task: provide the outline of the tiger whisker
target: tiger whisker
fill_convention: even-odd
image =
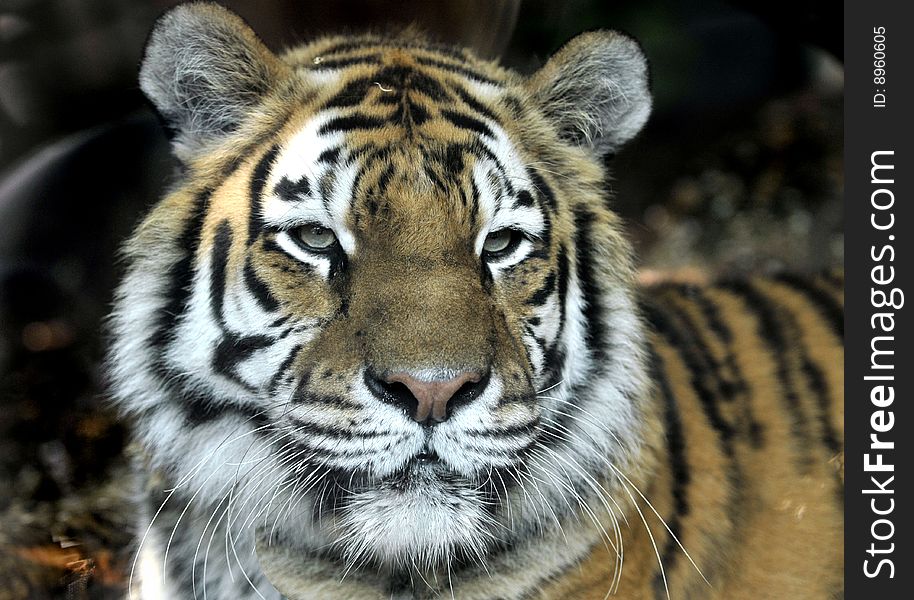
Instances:
[[[302,454],[308,450],[292,447],[296,440],[292,440],[277,450],[275,454],[269,457],[270,463],[264,464],[254,475],[245,474],[246,483],[239,491],[239,495],[252,485],[259,485],[266,477],[270,468],[276,469],[285,466]],[[244,509],[251,496],[249,495],[247,500],[239,507],[239,511]],[[234,524],[235,520],[230,523]]]
[[[515,467],[513,472],[517,473],[516,477],[508,469],[508,473],[517,480],[519,485],[527,498],[529,498],[532,505],[537,508],[531,497],[527,494],[526,489],[521,480],[526,475],[535,489],[540,499],[539,508],[542,512],[542,517],[539,512],[534,512],[537,516],[537,524],[540,531],[544,536],[544,529],[543,520],[545,517],[547,508],[557,528],[560,532],[564,540],[566,545],[568,545],[568,540],[563,527],[555,512],[541,491],[537,482],[531,475],[521,472],[520,467]]]
[[[509,520],[511,524],[512,529],[514,529],[514,518],[509,500],[509,495],[507,487],[499,471],[495,469],[495,473],[498,477],[502,485],[505,495],[504,503],[507,508]],[[494,481],[493,486],[494,488]]]
[[[287,517],[295,505],[302,501],[306,494],[329,473],[320,464],[315,466],[311,473],[293,488],[287,501],[287,507],[284,512]],[[277,521],[283,514],[282,509],[277,517]],[[313,478],[316,474],[318,477],[309,483],[309,479]],[[301,490],[297,490],[300,486]],[[274,529],[276,523],[274,521]]]
[[[262,596],[247,574],[238,554],[235,539],[232,532],[234,523],[232,516],[233,505],[237,496],[246,488],[254,478],[247,476],[262,463],[258,476],[261,480],[267,476],[270,465],[269,460],[276,460],[268,456],[261,461],[250,467],[245,474],[245,484],[241,489],[236,491],[237,485],[231,488],[226,510],[228,514],[225,530],[225,544],[226,564],[230,579],[235,582],[234,573],[231,566],[232,561],[229,555],[229,549],[234,556],[240,572],[250,586],[257,594]],[[246,455],[254,444],[254,439],[242,455],[240,462],[244,464]],[[240,466],[235,468],[234,479],[236,485],[239,480]],[[245,505],[251,495],[246,494],[249,498],[245,500]],[[261,477],[260,473],[265,473]]]
[[[617,557],[614,573],[613,583],[611,584],[610,591],[617,585],[621,576],[621,572],[624,559],[624,548],[622,544],[622,537],[615,511],[607,504],[606,499],[608,498],[624,518],[624,512],[612,495],[598,482],[590,475],[583,471],[574,459],[569,459],[574,462],[573,468],[578,471],[600,499],[610,518],[615,538],[617,543],[614,547]],[[580,439],[575,433],[555,422],[551,424],[560,427],[568,435],[580,441]],[[550,449],[550,453],[554,454],[559,460],[566,461],[561,456]],[[550,435],[555,435],[547,431],[546,433]]]
[[[227,435],[207,456],[196,464],[188,473],[181,477],[175,485],[162,491],[167,494],[157,509],[145,530],[137,547],[128,578],[128,595],[133,593],[136,570],[141,553],[156,522],[161,513],[175,492],[194,476],[205,463],[213,458],[218,450],[227,443],[231,443],[274,425],[268,424],[243,433],[230,440],[231,434]],[[259,413],[244,421],[246,423],[268,410],[269,406]],[[163,578],[165,576],[163,567]]]
[[[241,530],[248,529],[269,507],[284,484],[277,484],[272,490],[272,495],[270,501],[262,508],[258,509],[266,496],[271,494],[271,489],[267,489],[258,500],[254,502],[246,517],[239,528]],[[277,470],[285,466],[290,462],[297,459],[308,450],[298,449],[273,464],[267,466],[264,470],[270,469]],[[240,518],[240,514],[253,496],[252,494],[248,494],[248,498],[245,501],[238,509],[238,516],[229,524],[232,525]],[[267,471],[257,480],[258,486],[269,477],[269,473]]]
[[[541,390],[536,391],[534,395],[539,396],[548,391],[558,387],[564,383],[566,379],[562,379],[557,382]]]
[[[194,473],[206,463],[220,449],[224,446],[264,430],[276,427],[276,423],[269,423],[245,432],[232,438],[232,433],[227,434],[223,440],[206,456],[202,459],[186,474],[180,477],[173,487],[178,489],[187,480],[193,477]],[[241,424],[242,426],[263,415],[276,406],[283,404],[289,404],[285,401],[280,401],[272,404],[245,419]]]
[[[527,470],[523,471],[518,470],[518,474],[528,477],[542,500],[541,506],[545,507],[549,512],[557,526],[567,546],[569,541],[559,518],[552,506],[552,504],[545,496],[538,484],[542,482],[545,486],[551,483],[538,478]],[[574,511],[565,497],[561,489],[556,489],[563,501],[570,511]]]
[[[180,524],[190,507],[200,492],[211,478],[218,473],[218,470],[213,470],[200,484],[176,519],[171,531],[164,550],[162,562],[162,567],[163,577],[167,570],[167,561],[172,542]],[[220,490],[224,489],[231,482],[226,482]]]
[[[196,585],[196,579],[197,559],[199,551],[207,531],[209,527],[219,510],[219,507],[228,499],[228,492],[226,492],[215,506],[202,531],[192,559],[191,576],[194,598],[197,598]],[[231,484],[231,481],[227,481],[220,490],[220,492]],[[205,588],[205,573],[204,575],[204,590]]]
[[[579,441],[583,442],[579,436],[568,428],[555,420],[544,416],[544,420],[548,422],[551,426],[559,428],[569,435],[574,437]],[[605,431],[609,433],[603,426],[583,419],[573,414],[564,412],[556,409],[556,413],[577,421],[598,426]],[[626,525],[629,524],[620,506],[614,501],[615,506],[620,512]],[[593,443],[600,443],[592,435],[585,431],[584,433],[590,437]],[[602,462],[606,462],[606,457],[601,454],[598,456]]]
[[[604,457],[604,462],[638,493],[661,522],[702,578],[709,586],[710,584],[696,563],[666,522],[646,496],[641,491],[637,486],[628,479],[621,470],[610,462],[606,461]],[[614,438],[618,444],[622,445],[622,442],[614,432],[591,421],[586,421],[590,424],[598,427]],[[572,414],[568,416],[575,418]]]
[[[215,522],[204,552],[203,563],[203,572],[202,576],[203,584],[203,594],[204,600],[207,598],[207,578],[206,576],[208,564],[209,552],[219,526],[226,514],[226,509],[222,509],[219,517],[216,522]],[[210,517],[210,522],[219,510],[219,506],[226,502],[230,493],[230,490],[216,506],[213,513],[213,517]],[[205,532],[201,536],[201,542],[203,536]]]
[[[684,547],[681,542],[666,522],[653,505],[637,486],[633,483],[617,468],[613,467],[616,472],[635,490],[661,522],[680,548],[707,585],[711,585],[689,553]]]
[[[581,494],[570,483],[571,478],[567,471],[565,471],[563,466],[559,465],[562,469],[566,477],[569,482],[569,486],[574,498],[578,503],[580,507],[587,515],[593,523],[600,531],[605,544],[609,543],[618,556],[619,552],[614,543],[609,539],[609,535],[602,523]],[[552,456],[567,463],[556,453],[546,446],[541,446],[541,449],[545,450]],[[610,548],[607,545],[607,550]]]
[[[588,485],[600,500],[610,517],[615,519],[615,511],[606,501],[607,497],[622,513],[621,509],[608,491],[588,473],[583,470],[574,458],[570,457],[565,458],[550,448],[544,447],[550,454],[576,471]],[[619,550],[614,548],[618,555]]]
[[[242,529],[251,527],[261,515],[267,513],[280,492],[293,488],[297,485],[297,481],[293,479],[285,482],[278,482],[275,486],[274,490],[269,502],[256,515],[250,516],[242,525]],[[312,459],[316,454],[313,452],[303,459],[300,458],[307,450],[302,450],[284,459],[282,464],[277,465],[277,467],[286,466],[293,461],[299,461],[306,463]]]

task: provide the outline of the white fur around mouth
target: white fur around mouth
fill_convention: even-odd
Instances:
[[[340,512],[335,526],[338,550],[352,564],[367,562],[391,566],[442,564],[459,552],[482,556],[493,537],[494,522],[485,507],[485,500],[477,487],[448,474],[440,464],[423,464],[415,463],[397,484],[382,484],[376,488],[357,492],[349,498],[346,509]]]

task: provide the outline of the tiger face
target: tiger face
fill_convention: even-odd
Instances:
[[[632,306],[630,251],[606,202],[602,158],[637,133],[650,112],[645,61],[634,41],[612,32],[586,34],[570,42],[537,73],[524,78],[462,50],[438,46],[410,32],[394,37],[326,38],[275,57],[236,16],[212,5],[191,3],[166,14],[155,27],[143,62],[140,85],[174,132],[181,173],[173,191],[154,208],[127,245],[128,268],[113,317],[112,375],[117,401],[133,418],[149,466],[173,482],[205,535],[222,503],[234,508],[221,526],[238,529],[234,536],[360,568],[433,570],[479,560],[498,547],[551,528],[548,514],[580,511],[566,496],[587,497],[607,469],[594,457],[611,455],[620,465],[637,453],[643,372],[640,328]]]

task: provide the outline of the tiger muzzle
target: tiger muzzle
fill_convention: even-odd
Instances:
[[[488,384],[489,376],[476,371],[453,372],[431,377],[421,372],[398,371],[379,377],[366,374],[366,385],[379,399],[403,408],[419,423],[431,425],[445,421],[456,408],[470,403],[482,394]]]
[[[443,422],[458,408],[480,397],[488,385],[494,357],[492,301],[480,284],[478,275],[472,268],[426,262],[420,265],[416,261],[403,260],[395,262],[379,261],[364,265],[355,273],[350,314],[352,326],[358,328],[362,360],[365,367],[365,384],[376,398],[402,408],[418,423],[431,424]]]

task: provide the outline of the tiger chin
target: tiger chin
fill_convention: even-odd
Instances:
[[[637,42],[615,31],[589,32],[571,40],[531,76],[521,76],[462,49],[435,44],[417,33],[322,38],[276,56],[237,16],[214,4],[191,2],[164,14],[153,29],[141,66],[140,85],[170,130],[180,168],[170,192],[154,206],[124,246],[125,271],[111,318],[110,378],[113,398],[132,427],[140,511],[131,594],[147,598],[606,598],[829,598],[842,594],[842,276],[739,280],[703,287],[669,284],[638,288],[630,248],[611,206],[603,160],[639,132],[651,112],[647,64]]]

